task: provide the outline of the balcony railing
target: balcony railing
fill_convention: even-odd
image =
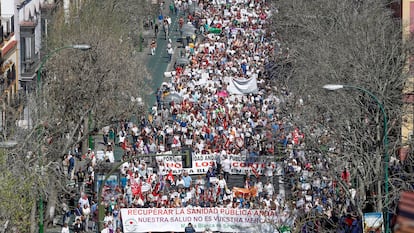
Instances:
[[[25,77],[34,77],[35,74],[38,68],[39,64],[39,59],[35,55],[34,58],[25,60],[22,63],[22,79],[25,79]],[[30,81],[28,80],[21,80],[24,81]]]

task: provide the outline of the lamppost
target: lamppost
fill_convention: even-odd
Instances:
[[[41,88],[41,73],[44,65],[49,59],[52,56],[62,50],[67,49],[75,49],[84,51],[88,50],[92,47],[91,46],[86,44],[77,44],[73,45],[69,45],[61,47],[60,47],[49,52],[43,59],[40,64],[39,68],[37,72],[37,92],[39,95]],[[39,196],[39,233],[44,233],[43,206],[43,198],[41,194]],[[41,157],[41,148],[39,151],[39,157]],[[41,133],[39,128],[39,130],[39,137]],[[42,169],[41,166],[40,169]]]
[[[328,84],[323,86],[323,88],[328,90],[333,91],[345,88],[351,89],[355,89],[364,93],[368,94],[371,98],[375,100],[383,115],[383,131],[384,137],[383,135],[384,151],[384,180],[385,202],[385,206],[388,204],[389,188],[389,166],[388,143],[388,136],[387,115],[383,104],[379,101],[378,97],[371,92],[361,87],[349,85],[333,84]],[[389,233],[389,221],[388,208],[384,207],[385,217],[385,233]]]

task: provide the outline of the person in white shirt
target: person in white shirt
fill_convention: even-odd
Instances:
[[[105,217],[104,218],[104,223],[109,227],[110,224],[111,226],[114,219],[112,214],[110,214],[112,213],[108,211]]]
[[[226,181],[228,181],[231,170],[231,161],[226,155],[225,158],[222,162],[222,168],[225,182]]]
[[[87,194],[86,194],[82,192],[81,195],[81,197],[78,202],[82,208],[84,205],[86,205],[90,206],[89,201]]]
[[[84,224],[85,224],[84,226],[86,231],[90,230],[88,228],[89,224],[89,220],[91,212],[90,206],[88,204],[84,204],[82,208],[82,214],[84,217]]]
[[[134,144],[137,140],[139,135],[139,129],[136,124],[133,124],[133,127],[131,128],[131,132],[133,139]]]
[[[255,183],[255,187],[257,188],[257,193],[259,197],[259,198],[263,196],[263,185],[260,179]]]
[[[205,182],[204,178],[200,175],[199,175],[195,182],[198,187],[197,191],[196,189],[197,193],[199,193],[203,194],[204,192],[205,186]]]
[[[269,180],[268,180],[265,185],[264,188],[265,193],[271,198],[274,193],[274,187],[272,183],[271,184]]]
[[[225,193],[226,187],[227,189],[226,181],[223,177],[222,175],[219,176],[218,185],[220,189],[220,198],[218,199],[223,200],[223,197]]]
[[[269,178],[269,179],[272,178],[274,173],[273,174],[274,168],[272,162],[268,162],[265,169],[265,176]]]
[[[101,233],[109,233],[110,232],[108,226],[108,224],[106,223],[104,223],[104,227],[101,231]]]
[[[133,193],[132,192],[131,182],[129,181],[128,180],[127,185],[125,188],[125,195],[127,200],[128,206],[130,206],[132,202]]]
[[[64,224],[61,230],[61,233],[70,233],[69,228],[67,223],[64,223]]]
[[[176,186],[179,187],[181,187],[179,186],[180,184],[181,186],[182,187],[184,187],[184,180],[182,179],[182,175],[179,175],[179,176],[176,182]]]
[[[168,62],[171,62],[173,54],[174,54],[174,50],[171,46],[171,44],[168,44],[167,52],[169,60],[168,58]]]
[[[122,128],[118,133],[118,135],[119,139],[118,137],[119,145],[120,145],[122,144],[127,136],[127,134],[125,130],[125,129]]]

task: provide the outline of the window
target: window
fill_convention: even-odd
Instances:
[[[14,16],[9,17],[11,18],[2,17],[2,22],[1,27],[2,25],[2,33],[6,39],[7,38],[14,32]]]

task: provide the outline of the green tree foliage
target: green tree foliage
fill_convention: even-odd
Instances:
[[[15,153],[16,152],[11,152],[4,149],[0,149],[0,170],[1,168],[0,181],[2,185],[0,192],[0,201],[2,207],[0,210],[0,224],[2,227],[7,226],[6,232],[12,232],[13,229],[18,232],[28,232],[31,224],[30,214],[35,204],[35,192],[36,188],[35,181],[36,178],[33,174],[33,170],[21,161]]]

